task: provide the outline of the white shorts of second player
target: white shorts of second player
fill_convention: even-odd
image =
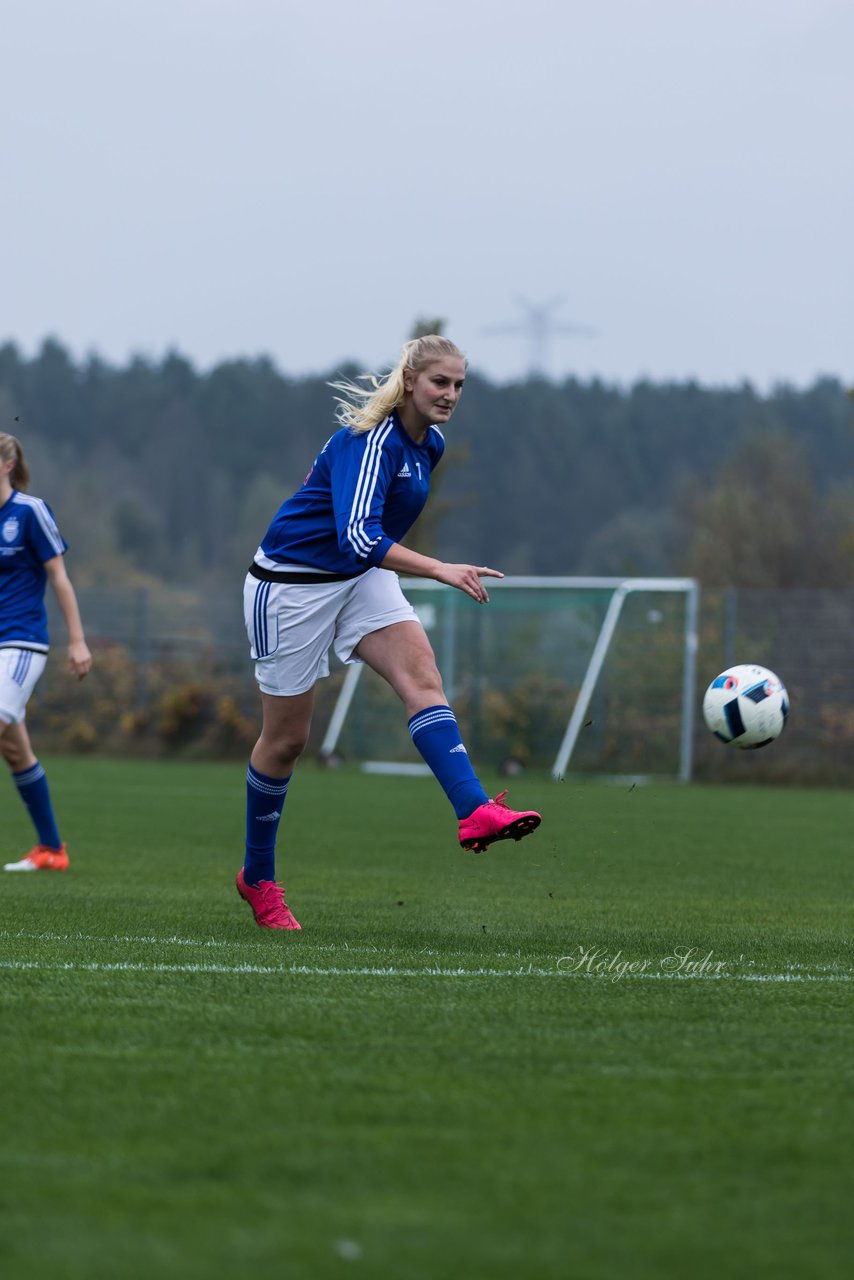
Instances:
[[[28,701],[38,680],[45,669],[47,654],[26,649],[9,647],[0,649],[0,721],[10,725],[23,722]]]
[[[414,609],[404,596],[396,573],[373,567],[363,575],[341,582],[302,585],[259,581],[248,573],[244,587],[244,614],[258,685],[263,692],[279,696],[294,696],[310,690],[318,679],[329,675],[329,651],[331,647],[344,664],[358,661],[353,652],[365,635],[401,621],[419,621]]]

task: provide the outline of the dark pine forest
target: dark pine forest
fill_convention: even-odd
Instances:
[[[513,574],[696,574],[705,586],[851,586],[854,582],[854,402],[840,380],[828,376],[801,390],[782,385],[763,395],[749,385],[707,388],[694,383],[638,383],[628,388],[592,381],[531,379],[499,386],[473,371],[447,435],[448,447],[429,505],[409,544],[447,559],[487,563]],[[124,583],[225,583],[241,576],[274,509],[299,483],[335,425],[329,378],[363,372],[355,367],[330,369],[325,376],[289,377],[267,359],[226,361],[203,373],[179,354],[113,366],[94,356],[76,363],[58,341],[49,339],[31,359],[10,343],[0,347],[0,428],[20,437],[33,472],[32,491],[50,502],[72,547],[74,579],[81,585]]]

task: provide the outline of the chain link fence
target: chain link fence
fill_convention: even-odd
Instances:
[[[52,655],[29,708],[30,729],[40,749],[203,757],[245,756],[257,737],[260,708],[243,625],[241,590],[79,589],[81,610],[95,661],[91,676],[79,685],[65,671],[62,622],[51,602]],[[692,776],[704,780],[846,784],[854,767],[854,590],[729,590],[700,592]],[[488,608],[478,607],[458,592],[412,592],[430,636],[471,757],[483,767],[550,769],[570,715],[611,595],[610,591],[494,591]],[[569,775],[676,776],[681,731],[685,597],[641,595],[627,600],[568,770]],[[742,752],[719,743],[704,727],[699,709],[706,685],[721,669],[739,662],[757,662],[774,670],[787,686],[793,710],[781,740],[759,752]],[[417,761],[399,703],[381,679],[366,671],[338,741],[336,753],[346,760]],[[320,683],[310,753],[317,756],[343,682],[344,669],[335,666],[331,678]]]

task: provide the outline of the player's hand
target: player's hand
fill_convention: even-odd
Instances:
[[[76,641],[69,644],[68,651],[68,660],[69,670],[78,680],[82,680],[91,670],[92,662],[92,656],[85,641]]]
[[[481,579],[485,577],[491,577],[500,579],[504,577],[504,573],[485,566],[478,567],[466,564],[443,564],[438,580],[456,588],[462,591],[479,603],[489,603],[489,597]]]

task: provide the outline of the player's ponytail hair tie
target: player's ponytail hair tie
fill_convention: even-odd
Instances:
[[[339,423],[355,433],[367,432],[383,422],[396,407],[402,403],[405,394],[404,371],[418,373],[428,365],[446,356],[459,357],[467,363],[465,356],[452,341],[439,335],[432,334],[413,339],[403,345],[398,362],[388,374],[380,377],[373,374],[360,375],[357,381],[345,379],[328,384],[342,395],[336,397],[336,417]]]
[[[7,433],[0,432],[0,461],[6,463],[11,461],[13,465],[9,474],[10,482],[13,488],[22,492],[26,492],[29,484],[30,474],[22,448],[17,438]]]

